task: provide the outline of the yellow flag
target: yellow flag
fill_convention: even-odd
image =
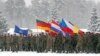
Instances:
[[[74,33],[78,33],[79,31],[79,27],[76,25],[74,25],[73,30]]]

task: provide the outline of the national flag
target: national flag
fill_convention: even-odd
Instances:
[[[54,38],[55,37],[57,36],[57,33],[51,30],[51,31],[48,32],[49,35]]]
[[[60,26],[63,31],[67,33],[69,33],[70,37],[71,36],[74,34],[73,31],[73,27],[69,22],[64,20],[63,18],[61,22],[60,21]]]
[[[46,31],[50,30],[50,24],[42,21],[40,20],[36,20],[37,24],[37,28],[42,29]]]
[[[74,25],[73,32],[78,34],[80,29],[79,28],[78,26]]]
[[[80,28],[76,25],[75,25],[70,22],[68,22],[74,26],[73,28],[73,32],[79,34],[82,38],[84,34],[84,32],[80,30]]]
[[[77,34],[79,33],[80,28],[76,25],[72,24],[69,20],[69,22],[73,27],[73,32]]]
[[[84,32],[81,30],[79,30],[79,34],[81,38],[82,37],[84,36]]]
[[[51,30],[51,26],[50,23],[47,23],[40,20],[36,20],[37,24],[37,27],[40,29],[42,29],[46,31],[47,33],[48,31],[48,33],[51,37],[55,37],[57,34],[57,33]]]
[[[60,24],[53,20],[52,19],[51,25],[51,29],[56,32],[59,33],[61,33],[64,37],[66,35],[62,30],[60,27]]]
[[[15,29],[14,32],[20,34],[27,36],[28,34],[28,29],[25,30],[20,28],[19,27],[15,25]]]

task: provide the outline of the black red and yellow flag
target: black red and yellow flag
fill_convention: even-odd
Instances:
[[[37,28],[47,31],[51,30],[50,29],[50,24],[40,20],[36,20],[37,26]]]

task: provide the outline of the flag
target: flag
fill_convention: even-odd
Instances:
[[[78,26],[74,25],[73,32],[78,34],[80,29],[79,28]]]
[[[80,29],[78,26],[73,24],[69,21],[69,22],[73,27],[73,32],[78,34]]]
[[[55,37],[57,34],[57,33],[51,30],[51,26],[50,23],[47,23],[40,20],[36,20],[37,24],[37,28],[45,30],[47,33],[48,31],[48,33],[51,37]]]
[[[47,31],[50,30],[50,24],[42,21],[40,20],[36,20],[37,24],[37,28]]]
[[[73,31],[73,27],[69,22],[64,20],[63,18],[61,22],[60,21],[60,26],[63,31],[67,33],[71,36],[74,34]]]
[[[62,30],[60,27],[60,24],[53,20],[52,19],[51,25],[51,29],[56,32],[59,33],[60,33],[64,36],[66,36],[66,35]]]
[[[26,30],[22,29],[15,25],[15,29],[14,32],[20,34],[27,36],[28,34],[28,29]]]
[[[51,37],[56,37],[57,35],[57,33],[51,30],[51,31],[48,32]]]
[[[82,38],[83,37],[85,33],[83,31],[79,30],[79,34]]]

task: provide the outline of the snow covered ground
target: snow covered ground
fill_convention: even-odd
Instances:
[[[84,32],[88,32],[90,30],[86,29],[79,29]]]
[[[46,32],[44,30],[38,29],[31,29],[32,33],[37,33]],[[14,28],[11,28],[6,32],[12,35],[14,34]],[[84,32],[88,32],[88,30],[86,29],[79,29]],[[26,28],[21,28],[24,29],[28,29]]]
[[[34,33],[38,33],[45,32],[44,30],[38,29],[30,29],[34,35]],[[14,34],[14,28],[11,28],[6,32],[12,35]],[[20,28],[23,29],[29,29],[27,28]]]
[[[100,54],[92,54],[80,53],[79,54],[73,53],[68,54],[64,53],[49,53],[51,52],[47,53],[42,53],[30,52],[0,52],[0,56],[100,56]]]

